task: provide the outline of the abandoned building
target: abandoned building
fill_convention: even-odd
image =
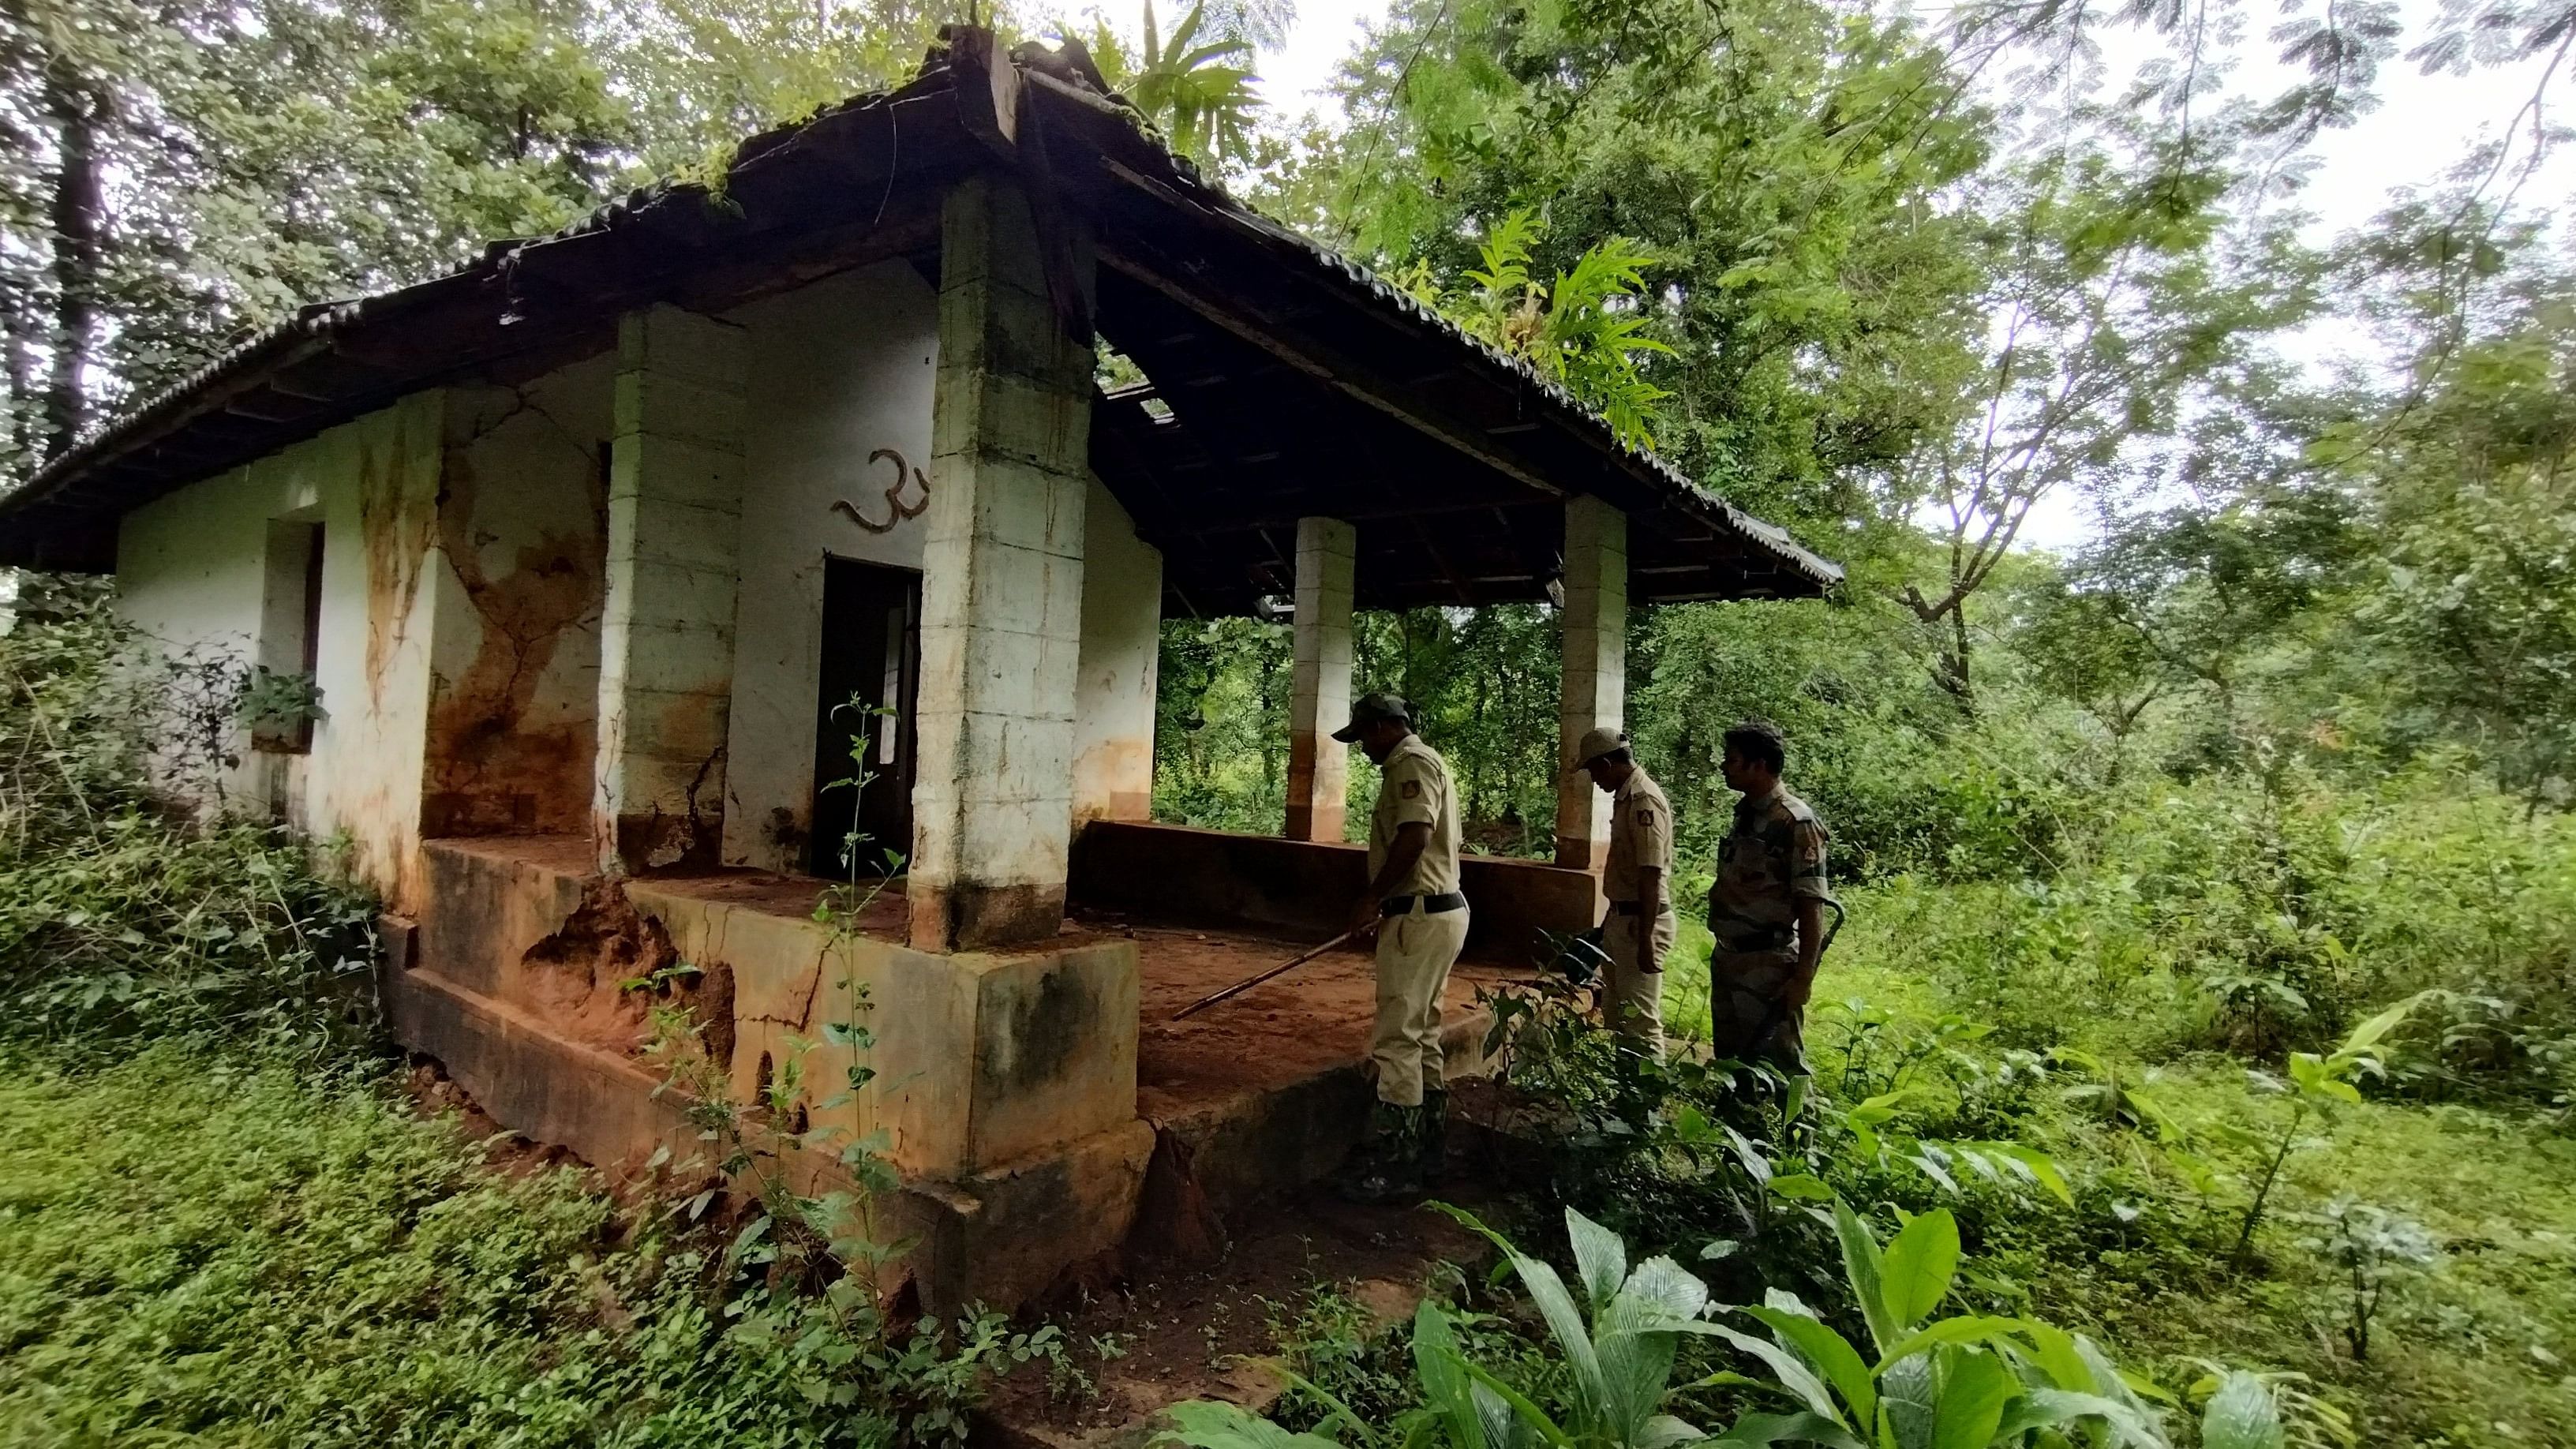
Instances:
[[[1477,343],[1369,272],[1228,199],[1066,57],[962,28],[915,80],[747,142],[721,183],[642,191],[548,237],[499,243],[457,273],[357,301],[310,307],[61,455],[0,507],[0,564],[116,574],[123,611],[170,645],[226,643],[319,686],[319,719],[249,741],[228,789],[345,848],[388,910],[381,999],[400,1039],[437,1061],[499,1121],[623,1175],[702,1151],[642,1050],[648,998],[686,1007],[741,1098],[801,1067],[799,1115],[880,1140],[906,1185],[885,1207],[925,1301],[1018,1303],[1134,1236],[1185,1244],[1253,1195],[1328,1171],[1358,1128],[1370,992],[1365,957],[1344,956],[1176,1026],[1174,1008],[1338,930],[1363,883],[1362,851],[1343,842],[1352,610],[1556,599],[1563,625],[1562,743],[1622,711],[1625,625],[1632,604],[1821,593],[1839,570],[1640,452],[1528,368]],[[1282,610],[1295,620],[1290,805],[1275,839],[1151,823],[1158,634],[1164,620]],[[1607,802],[1578,775],[1560,791],[1554,864],[1476,856],[1464,876],[1477,930],[1453,997],[1455,1038],[1473,1055],[1466,1002],[1478,973],[1526,965],[1532,928],[1590,925]],[[854,922],[816,919],[851,832],[903,861]],[[863,1021],[875,1075],[853,1102],[827,1107],[853,1050],[824,1039],[832,1022]]]

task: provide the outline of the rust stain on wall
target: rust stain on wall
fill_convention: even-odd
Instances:
[[[1141,820],[1149,818],[1153,770],[1152,737],[1121,736],[1091,742],[1079,753],[1074,774],[1076,783],[1075,824],[1092,819]]]
[[[508,571],[497,575],[486,566],[487,546],[496,540],[484,531],[483,481],[463,448],[449,448],[437,511],[438,537],[462,590],[476,612],[480,635],[476,655],[461,675],[434,678],[425,773],[424,832],[431,835],[546,833],[587,829],[596,730],[589,714],[541,722],[530,720],[532,706],[568,635],[597,614],[602,595],[605,547],[605,480],[591,470],[584,527],[566,531],[547,529],[514,546]]]
[[[390,443],[381,449],[372,444],[369,430],[360,430],[358,441],[358,491],[360,538],[366,569],[367,627],[366,676],[370,693],[378,704],[393,656],[403,646],[420,584],[423,561],[436,529],[436,500],[432,480],[414,477],[410,464],[414,450],[405,414],[397,409]]]

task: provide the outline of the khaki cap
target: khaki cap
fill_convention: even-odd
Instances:
[[[1576,768],[1581,768],[1606,755],[1628,747],[1630,741],[1624,733],[1612,727],[1596,727],[1589,730],[1581,737],[1576,750]]]

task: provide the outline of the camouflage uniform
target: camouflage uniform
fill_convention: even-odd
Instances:
[[[1721,845],[1707,915],[1713,936],[1711,1014],[1717,1054],[1748,1061],[1759,1055],[1794,1070],[1803,1070],[1801,1011],[1787,1007],[1783,998],[1798,970],[1797,902],[1801,899],[1827,900],[1827,831],[1805,802],[1776,785],[1767,798],[1739,800],[1730,832]]]

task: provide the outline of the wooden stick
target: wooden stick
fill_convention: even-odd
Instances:
[[[1360,927],[1356,927],[1310,949],[1284,963],[1211,994],[1176,1013],[1170,1020],[1177,1022],[1202,1010],[1253,989],[1295,968],[1375,927],[1376,922]]]

